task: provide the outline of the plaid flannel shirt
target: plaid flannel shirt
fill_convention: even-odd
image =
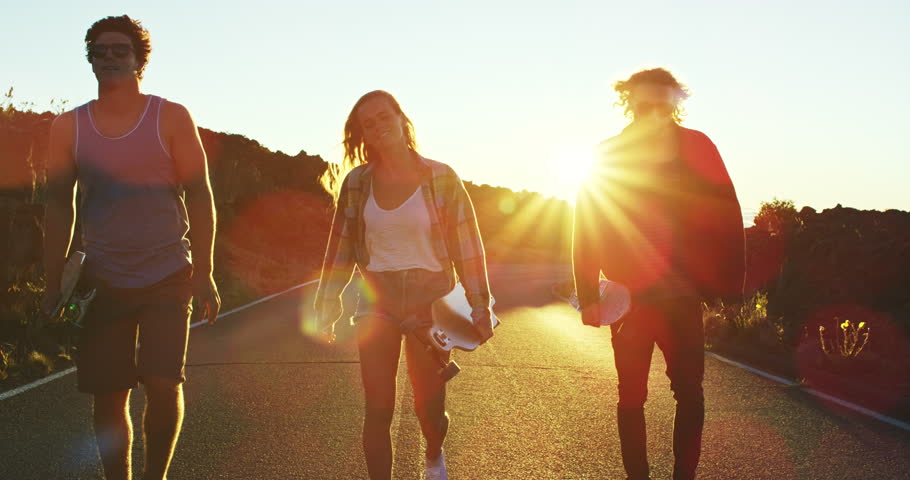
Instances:
[[[431,241],[434,252],[454,285],[457,277],[463,284],[468,302],[472,308],[472,317],[475,323],[490,315],[490,295],[484,250],[473,206],[461,180],[449,165],[418,156],[421,162],[431,170],[431,178],[421,183],[425,203],[428,207],[431,227]],[[369,254],[365,241],[364,207],[371,194],[373,164],[363,164],[350,171],[343,182],[334,215],[315,301],[315,308],[321,324],[335,323],[342,315],[341,294],[352,278],[355,265],[363,271],[369,263]]]

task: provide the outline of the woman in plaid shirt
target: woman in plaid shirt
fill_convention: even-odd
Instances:
[[[472,204],[460,178],[448,165],[424,158],[417,153],[412,124],[392,95],[383,91],[373,91],[358,99],[345,124],[345,166],[352,169],[345,177],[336,196],[336,207],[315,302],[318,319],[329,336],[342,313],[341,294],[351,279],[355,265],[366,283],[354,316],[366,404],[363,432],[363,445],[371,480],[391,479],[392,453],[390,430],[394,408],[397,370],[403,336],[408,369],[414,392],[415,408],[427,444],[426,457],[427,479],[447,479],[442,445],[450,422],[445,409],[445,383],[436,372],[436,361],[415,335],[424,334],[430,324],[430,303],[451,291],[457,279],[463,283],[475,326],[485,341],[493,335],[489,290],[484,251]],[[338,171],[328,177],[339,179]]]

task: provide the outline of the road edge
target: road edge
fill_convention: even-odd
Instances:
[[[711,351],[705,351],[705,355],[713,357],[720,361],[784,385],[797,388],[811,395],[836,404],[840,406],[875,419],[906,431],[910,432],[910,423],[905,422],[851,402],[839,398],[827,393],[812,388],[804,385],[796,381],[784,378],[764,371],[741,362],[730,359]],[[554,284],[551,288],[551,294],[556,298],[564,302],[568,302],[568,298],[561,295],[557,292]]]
[[[62,371],[54,373],[29,383],[4,392],[0,392],[0,401],[3,401],[70,374],[76,371],[75,366]],[[299,284],[286,289],[280,292],[269,295],[219,314],[216,318],[220,319],[262,303],[294,290],[319,282],[320,280],[316,279]],[[190,325],[191,329],[207,323],[206,321],[198,321]]]

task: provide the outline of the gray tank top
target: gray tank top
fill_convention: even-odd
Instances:
[[[87,256],[86,267],[89,274],[113,286],[123,288],[138,288],[153,284],[191,264],[190,245],[187,236],[189,226],[182,188],[177,181],[176,166],[163,144],[159,129],[159,117],[163,98],[149,95],[145,110],[137,124],[129,133],[115,138],[105,137],[96,129],[89,102],[77,108],[74,155],[81,198],[79,211],[82,222],[82,237]]]

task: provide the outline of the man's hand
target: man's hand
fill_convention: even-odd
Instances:
[[[597,328],[601,327],[600,302],[596,302],[589,305],[582,310],[582,320],[583,324]]]
[[[37,317],[34,324],[35,329],[40,329],[45,325],[51,322],[54,316],[60,313],[55,310],[60,300],[61,293],[56,290],[49,289],[44,292],[41,300]]]
[[[480,343],[483,343],[490,339],[494,335],[493,330],[492,319],[492,315],[488,308],[487,314],[482,316],[477,323],[474,324],[474,327],[480,336]]]
[[[207,324],[211,325],[215,323],[221,307],[221,300],[213,277],[209,274],[198,278],[194,276],[193,283],[193,297],[195,301],[197,309],[193,311],[192,318],[192,324],[203,318],[207,320]]]

